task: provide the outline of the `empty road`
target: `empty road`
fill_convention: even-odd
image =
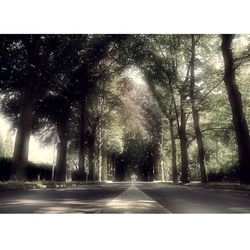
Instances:
[[[176,186],[163,183],[138,183],[109,183],[101,185],[94,185],[71,188],[45,189],[33,190],[0,191],[0,213],[250,213],[250,191],[239,191],[215,189],[210,189],[198,187]]]

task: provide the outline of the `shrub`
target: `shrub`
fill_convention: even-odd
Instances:
[[[52,170],[52,166],[47,164],[37,164],[30,162],[29,161],[27,168],[27,180],[29,181],[33,181],[38,180],[38,175],[40,175],[40,180],[51,180]],[[10,178],[12,163],[12,159],[8,158],[1,158],[0,156],[0,181],[8,181]]]
[[[86,179],[86,174],[81,171],[82,170],[75,170],[77,171],[73,171],[72,174],[72,181],[85,181]]]
[[[40,164],[28,163],[27,170],[27,180],[30,181],[34,181],[38,179],[38,175],[40,175],[40,180],[51,180],[52,172],[52,166],[47,164]]]
[[[239,181],[239,177],[240,175],[239,170],[239,166],[235,164],[236,165],[234,165],[227,167],[221,167],[217,169],[210,169],[208,172],[208,180],[211,181]]]
[[[4,158],[0,157],[0,181],[5,181],[9,180],[10,176],[10,172],[12,164],[12,160],[9,158]]]

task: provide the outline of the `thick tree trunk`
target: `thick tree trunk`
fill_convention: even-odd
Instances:
[[[184,109],[184,95],[181,93],[181,116],[180,122],[181,122],[179,130],[179,134],[181,151],[181,173],[182,171],[181,179],[182,183],[189,183],[188,164],[188,151],[187,153],[188,148],[187,144],[186,127],[186,113]]]
[[[27,163],[28,161],[29,145],[31,129],[32,115],[33,107],[33,103],[32,98],[33,100],[32,92],[31,88],[26,87],[23,92],[22,95],[22,100],[20,106],[20,114],[19,123],[16,136],[13,157],[13,161],[11,178],[16,178],[20,180],[25,180],[27,179],[26,172]]]
[[[20,111],[19,121],[17,131],[13,155],[13,160],[11,174],[11,178],[16,178],[22,180],[27,180],[26,169],[28,160],[29,148],[29,144],[31,129],[32,117],[33,107],[37,99],[39,93],[39,89],[41,85],[38,74],[40,73],[39,62],[39,57],[40,43],[41,39],[40,35],[32,35],[32,42],[27,45],[26,46],[28,62],[30,63],[29,74],[27,77],[27,83],[24,88],[21,94]]]
[[[235,71],[234,60],[231,45],[232,47],[233,35],[228,34],[226,35],[222,35],[222,42],[221,47],[224,60],[225,70],[224,76],[224,80],[228,96],[228,97],[232,112],[234,129],[235,131],[238,149],[239,164],[240,168],[240,182],[243,184],[250,184],[250,137],[247,123],[244,112],[241,98],[241,94],[236,84],[235,77]]]
[[[177,167],[176,160],[176,145],[174,133],[174,127],[173,120],[171,119],[169,120],[170,128],[171,144],[172,161],[172,179],[174,183],[177,183],[178,181]]]
[[[59,138],[60,141],[57,146],[57,152],[56,167],[56,171],[55,180],[58,181],[66,181],[67,167],[67,161],[66,163],[67,157],[67,147],[68,141],[69,125],[70,105],[66,105],[62,113],[59,121],[57,127],[57,131]]]
[[[86,152],[85,141],[86,123],[85,110],[86,107],[85,102],[85,98],[84,96],[81,102],[81,107],[80,121],[79,132],[80,136],[79,151],[79,161],[78,166],[80,171],[83,173],[85,172],[85,156]]]
[[[194,70],[195,64],[195,39],[194,35],[192,35],[191,62],[190,74],[191,78],[190,85],[190,95],[192,107],[192,112],[194,127],[198,150],[198,156],[200,168],[201,178],[201,182],[203,183],[207,183],[207,175],[205,165],[205,153],[203,141],[199,121],[199,114],[197,109],[195,106],[195,96],[194,92],[195,88],[195,68]]]

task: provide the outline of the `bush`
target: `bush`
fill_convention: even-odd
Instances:
[[[210,169],[208,172],[208,180],[211,181],[239,181],[240,174],[239,170],[239,166],[237,165],[232,165],[234,166],[226,167],[222,167],[218,169]]]
[[[40,175],[40,180],[51,180],[52,174],[52,166],[47,164],[40,164],[28,163],[27,170],[27,180],[29,181],[33,181],[38,180],[38,175]]]
[[[82,170],[75,170],[77,171],[73,171],[72,174],[72,181],[85,181],[86,179],[86,174],[81,171]]]
[[[10,172],[12,164],[12,159],[8,158],[0,158],[0,181],[5,181],[9,180],[10,176]]]
[[[30,162],[29,161],[27,168],[27,180],[30,181],[34,181],[38,180],[38,175],[40,175],[40,180],[51,180],[52,170],[52,166],[47,164],[37,164]],[[0,181],[7,181],[10,179],[12,163],[12,159],[8,158],[1,158],[0,156]]]

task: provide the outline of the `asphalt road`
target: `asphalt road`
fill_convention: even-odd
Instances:
[[[250,192],[246,191],[239,191],[215,189],[211,189],[196,187],[178,186],[161,183],[135,183],[131,185],[131,183],[110,183],[103,185],[85,186],[74,188],[66,188],[39,190],[0,191],[0,213],[250,213]]]
[[[0,191],[0,213],[95,213],[105,206],[105,204],[112,200],[127,189],[130,185],[130,183],[118,183],[120,184],[93,185],[74,188],[68,188],[46,189],[10,191]]]
[[[160,183],[155,185],[152,183],[144,183],[142,184],[137,184],[136,186],[159,203],[168,209],[172,213],[250,213],[250,192],[248,191],[228,190],[197,187],[180,186],[172,185],[168,185]]]

